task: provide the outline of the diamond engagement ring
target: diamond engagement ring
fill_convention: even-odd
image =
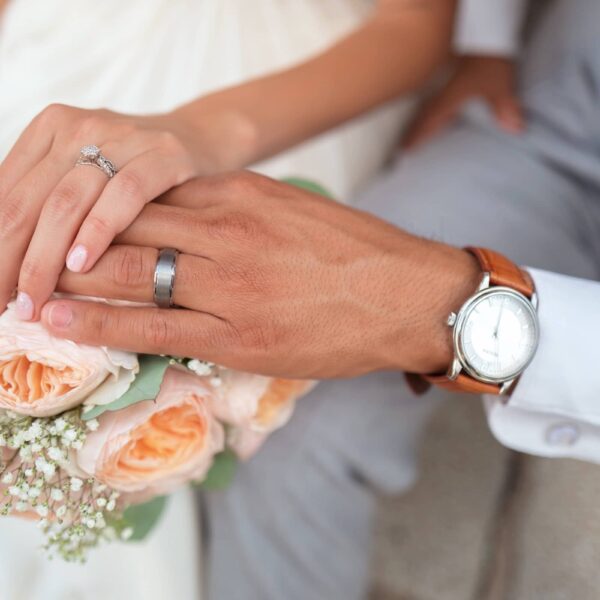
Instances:
[[[117,174],[117,169],[111,161],[102,155],[100,148],[94,145],[87,145],[81,148],[79,159],[77,160],[76,165],[87,165],[96,167],[105,173],[108,177],[110,179]]]
[[[160,250],[154,274],[154,303],[161,308],[169,308],[173,306],[173,293],[176,271],[176,264],[178,251],[170,248]]]

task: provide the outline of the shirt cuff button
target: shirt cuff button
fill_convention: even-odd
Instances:
[[[581,434],[579,426],[572,423],[557,423],[548,428],[546,435],[546,440],[547,444],[554,446],[569,447],[574,445],[578,440]]]

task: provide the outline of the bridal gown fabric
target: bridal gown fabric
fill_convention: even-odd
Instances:
[[[106,0],[95,2],[79,0],[10,0],[0,23],[0,161],[6,154],[22,130],[37,113],[50,103],[57,102],[88,108],[103,107],[127,113],[165,112],[198,96],[295,63],[317,53],[359,24],[369,13],[373,4],[367,0]],[[201,556],[199,528],[193,494],[184,490],[175,496],[158,530],[142,545],[112,545],[94,553],[86,567],[47,561],[39,548],[42,539],[32,524],[10,519],[0,519],[0,587],[2,600],[168,600],[198,600],[201,596]],[[396,141],[399,128],[409,109],[408,101],[378,111],[255,167],[273,177],[302,176],[321,182],[340,198],[346,198],[380,168]]]
[[[128,113],[164,112],[206,93],[291,65],[314,55],[357,26],[372,10],[373,0],[116,0],[88,1],[76,0],[9,0],[0,35],[0,159],[31,118],[51,102],[58,102],[89,108],[102,107]],[[257,168],[273,176],[303,175],[324,183],[340,198],[344,198],[378,169],[397,138],[400,113],[405,113],[408,105],[387,108],[286,153]]]

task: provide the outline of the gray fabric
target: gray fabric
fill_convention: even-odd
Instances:
[[[460,245],[472,244],[490,246],[527,265],[594,279],[600,276],[600,54],[595,48],[600,30],[600,2],[596,0],[562,0],[554,4],[536,33],[524,65],[522,92],[528,115],[528,132],[517,138],[498,131],[483,105],[476,102],[469,106],[463,120],[447,133],[405,158],[363,195],[360,206],[418,234]],[[356,380],[321,383],[311,395],[301,401],[291,423],[272,437],[258,456],[243,467],[230,490],[206,496],[210,541],[209,600],[351,600],[363,598],[367,585],[371,519],[376,488],[393,493],[410,484],[415,475],[415,447],[423,425],[436,400],[434,394],[418,399],[409,393],[400,374],[376,374]]]

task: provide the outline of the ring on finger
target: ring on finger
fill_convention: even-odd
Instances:
[[[169,308],[173,307],[173,294],[176,272],[178,251],[171,248],[160,249],[155,269],[154,278],[154,303],[160,308]]]
[[[76,163],[77,166],[92,166],[102,171],[111,179],[116,175],[118,171],[115,166],[114,163],[103,155],[99,147],[94,145],[86,145],[80,149],[80,155]]]

